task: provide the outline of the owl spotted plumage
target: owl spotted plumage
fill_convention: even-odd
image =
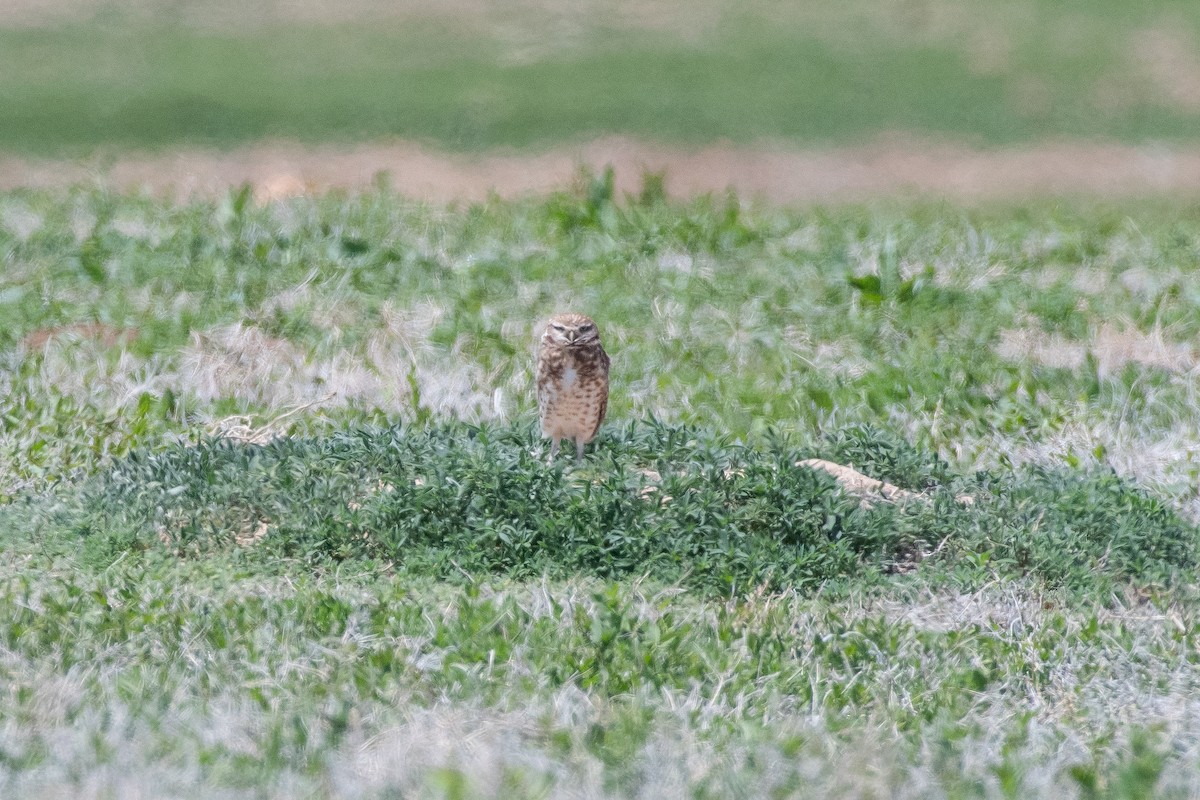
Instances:
[[[597,326],[593,320],[580,314],[566,313],[553,316],[544,331],[539,346],[537,368],[537,391],[540,420],[544,435],[552,440],[550,459],[556,456],[562,439],[573,439],[576,445],[576,460],[581,461],[585,444],[595,437],[605,416],[607,406],[610,359],[602,346]]]

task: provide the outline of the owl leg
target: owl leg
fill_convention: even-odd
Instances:
[[[557,436],[552,439],[552,444],[549,457],[549,461],[553,462],[558,452],[560,444],[560,440]]]
[[[576,464],[582,463],[585,444],[581,438],[577,438],[575,441],[576,447]]]

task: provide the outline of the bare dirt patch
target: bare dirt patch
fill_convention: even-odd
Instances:
[[[668,192],[681,197],[735,190],[741,195],[781,203],[852,201],[890,195],[926,195],[966,202],[1051,195],[1127,196],[1174,194],[1200,197],[1200,146],[1164,147],[1066,142],[993,150],[897,139],[864,146],[826,149],[789,149],[718,144],[689,148],[650,143],[628,138],[610,137],[540,152],[449,153],[411,142],[309,146],[288,142],[267,142],[226,150],[193,148],[162,152],[130,152],[113,157],[71,161],[0,155],[0,189],[61,187],[96,182],[113,189],[179,197],[217,196],[248,182],[262,201],[335,189],[352,190],[368,186],[383,176],[401,194],[432,202],[479,201],[493,194],[505,197],[540,194],[569,186],[583,167],[596,171],[613,165],[620,191],[637,191],[645,172],[666,172]]]

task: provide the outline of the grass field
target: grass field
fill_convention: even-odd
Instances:
[[[90,189],[0,195],[0,498],[0,793],[16,797],[1147,797],[1190,797],[1200,790],[1195,571],[1200,561],[1195,380],[1197,209],[1157,202],[962,209],[928,203],[785,211],[721,197],[670,203],[652,175],[634,197],[617,196],[603,174],[550,198],[449,207],[420,207],[386,190],[257,204],[246,190],[217,202],[177,204]],[[567,306],[593,313],[615,362],[611,418],[583,467],[548,465],[532,424],[531,353],[540,318]],[[920,493],[907,503],[864,506],[825,476],[794,465],[817,455]]]
[[[320,142],[403,137],[457,150],[554,145],[614,133],[676,143],[771,142],[825,146],[870,142],[882,132],[989,146],[1081,138],[1137,142],[1187,142],[1200,137],[1200,12],[1193,3],[980,2],[854,0],[835,4],[671,0],[651,7],[615,0],[578,4],[542,0],[510,4],[352,1],[332,8],[312,0],[247,7],[224,0],[183,4],[164,0],[112,3],[79,0],[20,1],[0,19],[0,150],[51,155],[194,143],[223,145],[274,137]]]
[[[96,179],[0,193],[0,796],[20,798],[1105,798],[1200,797],[1200,427],[1196,376],[1200,358],[1200,205],[1177,198],[1048,200],[988,206],[965,157],[948,185],[976,198],[971,207],[908,199],[787,210],[728,195],[670,199],[663,174],[586,174],[553,195],[424,206],[400,195],[385,176],[353,192],[269,192],[276,178],[304,185],[292,158],[326,159],[354,141],[448,152],[511,156],[493,175],[511,174],[525,156],[610,135],[673,152],[706,145],[843,154],[814,186],[836,189],[875,141],[950,144],[923,154],[1007,152],[1028,173],[1069,158],[1127,169],[1116,183],[1142,195],[1200,138],[1200,6],[1183,2],[734,2],[303,0],[249,6],[222,0],[12,0],[0,16],[0,146],[6,186],[80,162]],[[546,316],[569,308],[595,316],[614,364],[609,418],[583,464],[549,463],[535,424],[533,346]],[[104,171],[134,148],[176,154],[201,144],[272,164],[240,191],[120,193]],[[842,463],[904,491],[864,499],[802,460]],[[1105,187],[1070,164],[1053,187]]]

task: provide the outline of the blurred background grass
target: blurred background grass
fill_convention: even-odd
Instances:
[[[720,140],[810,145],[860,143],[892,132],[990,146],[1067,138],[1175,142],[1200,139],[1200,5],[1186,2],[1121,3],[1110,0],[1017,0],[1000,4],[971,0],[852,0],[830,3],[713,0],[660,2],[524,0],[512,3],[351,0],[333,5],[310,0],[251,4],[165,0],[12,0],[0,16],[0,149],[24,154],[77,154],[112,148],[161,148],[183,143],[225,146],[271,136],[314,142],[404,137],[459,150],[533,147],[616,133],[684,144]]]

